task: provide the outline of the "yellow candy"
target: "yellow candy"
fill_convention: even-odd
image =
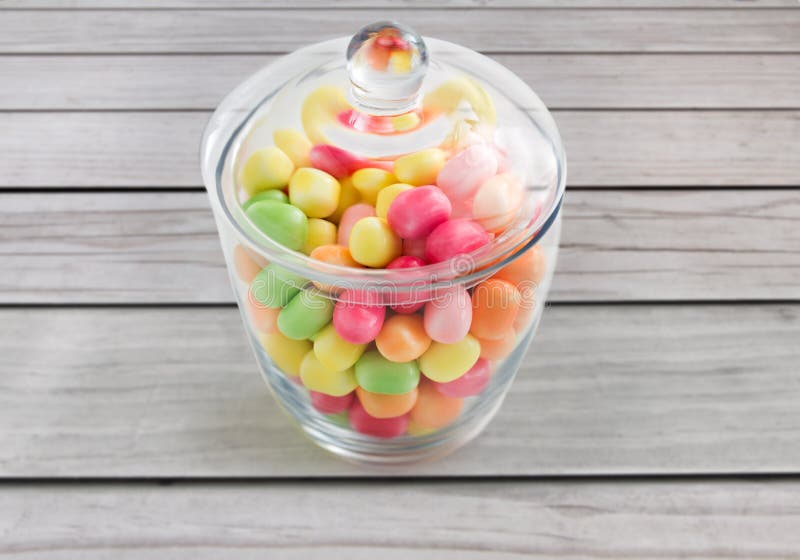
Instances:
[[[353,173],[352,177],[352,181],[355,188],[360,194],[363,201],[373,206],[376,204],[378,193],[384,188],[397,182],[396,178],[391,172],[377,168],[364,168]]]
[[[432,433],[438,430],[435,428],[422,427],[410,420],[408,425],[407,430],[408,435],[415,436],[424,436]]]
[[[311,351],[312,347],[311,343],[306,340],[294,340],[290,339],[279,332],[275,332],[271,334],[263,334],[259,336],[261,344],[266,352],[278,368],[287,375],[295,377],[301,375],[301,364],[305,356]]]
[[[309,218],[306,241],[303,250],[304,254],[310,254],[317,247],[325,245],[335,244],[337,239],[337,226],[329,221],[318,218]]]
[[[444,383],[452,381],[460,377],[475,365],[480,355],[480,342],[473,336],[468,334],[461,341],[451,344],[433,342],[429,348],[419,359],[419,367],[426,377],[437,382]]]
[[[444,152],[437,148],[432,148],[412,153],[397,159],[395,163],[395,176],[402,182],[417,186],[434,184],[438,173],[444,165],[446,158]]]
[[[363,265],[375,268],[383,268],[402,253],[402,240],[390,227],[386,221],[377,217],[365,217],[355,223],[351,231],[349,239],[349,247],[351,255],[355,261]]]
[[[309,155],[312,145],[306,136],[301,132],[294,129],[279,129],[274,131],[273,138],[275,145],[283,151],[292,161],[296,168],[311,166]]]
[[[343,396],[355,390],[358,385],[352,368],[341,371],[334,371],[324,366],[318,359],[312,350],[305,355],[300,366],[300,375],[304,385],[307,389],[333,396]]]
[[[288,182],[294,170],[294,165],[289,157],[283,151],[276,147],[268,147],[256,151],[248,158],[241,171],[241,183],[246,192],[251,196],[265,190],[283,188]]]
[[[386,219],[388,213],[389,207],[396,197],[402,192],[410,190],[415,187],[402,183],[396,183],[381,190],[378,195],[375,207],[376,214],[379,218]]]
[[[418,126],[420,122],[420,119],[417,113],[413,112],[409,112],[402,115],[391,117],[391,122],[395,131],[405,131],[410,130]]]
[[[353,344],[340,337],[331,323],[316,334],[313,347],[314,352],[317,358],[322,365],[327,368],[334,371],[342,371],[352,367],[365,351],[367,346],[366,344]]]
[[[467,77],[461,77],[446,82],[425,96],[423,100],[423,105],[427,110],[441,111],[449,114],[456,111],[464,100],[469,104],[481,123],[491,125],[496,122],[496,112],[491,98],[477,82]]]
[[[388,64],[391,72],[397,74],[404,74],[410,72],[412,68],[412,63],[413,59],[411,51],[394,51],[390,53]]]
[[[324,144],[328,143],[327,139],[322,130],[329,122],[333,121],[339,113],[350,108],[341,89],[329,85],[320,87],[305,98],[301,111],[301,116],[304,129],[313,144]]]
[[[328,217],[328,220],[338,224],[345,210],[351,206],[361,201],[361,195],[359,192],[354,186],[351,178],[347,177],[339,181],[341,190],[340,191],[339,203],[335,212]]]
[[[313,168],[299,168],[291,177],[289,184],[289,197],[291,204],[303,211],[308,217],[319,218],[324,218],[330,215],[336,210],[339,203],[341,188],[339,182],[332,176],[320,170]]]

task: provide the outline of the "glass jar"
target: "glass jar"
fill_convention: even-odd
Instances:
[[[565,155],[555,123],[541,100],[515,75],[491,59],[449,42],[423,38],[396,22],[383,22],[365,27],[354,36],[322,42],[297,51],[260,70],[228,95],[212,116],[202,139],[202,169],[236,298],[262,374],[279,404],[315,443],[345,458],[376,463],[400,463],[443,455],[475,437],[496,413],[509,389],[541,319],[556,260],[566,173]]]

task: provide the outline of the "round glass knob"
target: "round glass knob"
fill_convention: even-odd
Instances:
[[[410,28],[399,23],[386,21],[371,24],[364,27],[352,37],[347,50],[347,64],[353,100],[363,112],[379,115],[395,115],[411,111],[417,104],[421,85],[428,67],[428,52],[422,37]]]

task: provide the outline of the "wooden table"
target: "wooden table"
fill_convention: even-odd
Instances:
[[[305,0],[280,5],[253,0],[85,0],[0,0],[0,475],[0,554],[28,558],[275,558],[320,558],[713,557],[758,558],[800,556],[800,260],[800,4],[792,0],[537,0],[346,0],[336,3]],[[423,32],[483,51],[521,75],[554,111],[571,161],[562,250],[550,308],[512,392],[495,421],[472,445],[439,462],[390,471],[364,470],[333,458],[304,440],[277,410],[255,369],[233,302],[199,170],[197,144],[211,109],[236,83],[280,54],[315,40],[350,34],[363,23],[390,18],[403,21]]]

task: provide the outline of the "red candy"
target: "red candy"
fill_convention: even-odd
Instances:
[[[354,397],[354,392],[343,396],[333,396],[318,392],[309,390],[310,401],[313,407],[320,412],[324,414],[336,414],[344,411],[351,407]]]
[[[360,157],[341,148],[331,145],[316,145],[311,150],[309,156],[312,166],[325,172],[338,179],[342,179],[349,176],[354,172],[360,169],[370,167],[386,168],[390,170],[391,164],[387,162],[381,162]]]
[[[400,314],[412,314],[421,308],[424,304],[427,297],[427,293],[418,293],[411,291],[403,293],[398,293],[393,295],[392,300],[395,304],[391,305],[391,309]],[[427,264],[424,260],[418,257],[405,255],[396,258],[385,268],[390,269],[399,269],[421,267]]]
[[[353,344],[367,344],[376,338],[382,328],[386,312],[386,308],[382,305],[377,304],[377,297],[372,297],[368,294],[361,294],[351,291],[347,291],[342,294],[341,300],[335,304],[333,315],[333,325],[340,337]]]
[[[426,238],[415,240],[407,239],[403,241],[403,254],[407,256],[413,256],[424,260],[425,252]]]
[[[426,259],[430,262],[434,263],[448,260],[456,256],[469,253],[489,243],[490,237],[481,225],[471,220],[466,219],[448,220],[438,226],[427,238],[425,250]]]
[[[394,231],[404,239],[420,239],[425,237],[429,234],[439,225],[448,219],[452,211],[452,206],[447,196],[437,186],[422,186],[402,192],[394,199],[388,210],[387,221]]]
[[[351,427],[360,433],[381,438],[392,438],[400,436],[406,432],[408,425],[408,414],[399,417],[378,419],[369,415],[359,401],[355,400],[349,410],[349,419]]]
[[[491,374],[491,366],[488,360],[481,358],[476,363],[470,370],[460,377],[452,381],[445,383],[435,383],[436,388],[442,394],[449,397],[463,398],[477,395],[483,391],[489,382]]]

